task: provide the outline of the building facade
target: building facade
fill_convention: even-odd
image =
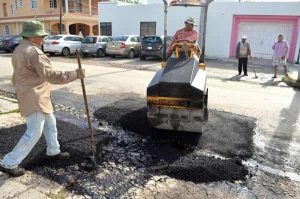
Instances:
[[[242,35],[246,34],[251,45],[254,57],[263,58],[272,58],[272,44],[276,41],[279,34],[283,34],[286,40],[289,42],[290,48],[288,55],[289,62],[293,62],[297,58],[300,46],[300,2],[281,3],[277,2],[247,2],[242,3],[234,2],[214,2],[209,5],[207,27],[206,50],[206,56],[223,58],[234,57],[236,46]],[[116,35],[121,34],[136,34],[145,35],[150,34],[163,35],[163,25],[164,19],[163,6],[160,0],[149,0],[141,5],[131,5],[121,4],[115,1],[98,3],[99,11],[100,33]],[[176,30],[183,27],[183,21],[188,17],[194,17],[199,23],[201,11],[199,7],[169,7],[168,12],[168,34],[173,35]],[[201,24],[198,24],[198,28],[201,28]],[[118,15],[113,14],[118,12]]]
[[[44,23],[46,31],[50,34],[60,34],[60,27],[62,28],[62,34],[78,34],[80,30],[85,35],[98,35],[98,8],[97,6],[98,0],[0,0],[0,35],[18,35],[22,30],[22,25],[25,20],[38,20]],[[62,26],[60,26],[60,13],[62,17]]]

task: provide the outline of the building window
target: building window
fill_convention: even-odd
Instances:
[[[10,8],[10,12],[12,16],[14,13],[13,7],[15,6],[11,5]]]
[[[7,17],[7,4],[5,3],[2,4],[3,12],[4,17]]]
[[[55,0],[50,0],[50,8],[57,8],[57,1]]]
[[[19,7],[22,7],[23,5],[23,0],[19,0]]]
[[[140,22],[140,34],[141,36],[152,35],[156,35],[156,22]]]
[[[19,1],[15,0],[15,7],[17,11],[18,9],[18,2]]]
[[[108,36],[112,36],[112,23],[110,22],[101,22],[100,25],[100,34],[103,35]]]
[[[31,8],[37,8],[37,0],[31,0]]]
[[[76,12],[82,12],[82,4],[81,0],[76,0]]]
[[[5,25],[4,29],[4,33],[7,35],[9,35],[9,26],[7,25]]]

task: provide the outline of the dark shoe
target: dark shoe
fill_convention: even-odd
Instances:
[[[248,74],[244,74],[244,76],[248,76]]]
[[[13,169],[9,169],[5,168],[1,165],[0,166],[0,171],[1,171],[8,174],[13,177],[17,177],[21,176],[25,174],[25,170],[22,168],[18,167]]]
[[[241,75],[241,73],[238,73],[238,75]]]
[[[68,160],[70,158],[70,154],[67,152],[60,152],[59,154],[52,156],[47,156],[48,159],[55,160]]]
[[[274,79],[278,77],[274,75],[272,78]]]

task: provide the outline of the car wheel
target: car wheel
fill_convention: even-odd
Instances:
[[[117,56],[113,55],[110,55],[111,58],[115,58]]]
[[[49,52],[50,55],[53,56],[56,54],[53,52]]]
[[[133,59],[135,57],[135,53],[134,50],[130,50],[128,53],[128,58]]]
[[[4,51],[7,53],[11,53],[11,51],[9,50]]]
[[[104,49],[98,49],[97,52],[97,57],[104,57],[105,55]]]
[[[80,53],[81,57],[84,57],[82,58],[87,57],[87,54],[85,53]]]
[[[140,60],[145,60],[146,58],[146,57],[141,55],[140,58]]]
[[[62,55],[65,56],[69,56],[70,54],[70,49],[66,47],[65,46],[62,50]]]

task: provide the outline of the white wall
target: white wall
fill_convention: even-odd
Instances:
[[[248,3],[228,3],[212,2],[209,7],[207,27],[206,54],[212,57],[229,57],[229,51],[231,39],[232,26],[233,20],[233,15],[287,15],[300,16],[300,3],[276,3],[264,2],[254,3],[256,2]],[[299,29],[298,41],[295,58],[298,54],[298,50],[300,46],[300,31]]]
[[[271,3],[267,2],[251,3],[231,3],[213,2],[209,7],[207,29],[206,52],[207,56],[214,57],[221,57],[225,58],[229,56],[229,51],[231,38],[233,15],[287,15],[300,16],[300,3]],[[99,3],[99,22],[112,22],[112,35],[125,34],[140,34],[140,22],[155,21],[157,24],[156,31],[158,35],[163,35],[163,5],[158,2],[158,0],[148,0],[152,4],[120,6],[115,3]],[[168,20],[168,35],[173,35],[177,29],[182,28],[184,20],[188,17],[193,16],[199,23],[200,13],[200,7],[169,7]],[[295,58],[297,58],[298,52],[300,45],[300,29],[299,31],[299,35]]]
[[[119,5],[119,6],[115,3],[99,3],[99,22],[112,22],[112,35],[127,34],[140,34],[140,22],[147,22],[156,21],[156,31],[157,35],[163,35],[164,8],[162,4],[156,4],[134,5]],[[176,7],[172,7],[168,9],[168,35],[173,35],[179,28],[183,28],[186,18],[192,16],[196,19],[200,19],[200,9],[195,7],[195,8]]]

